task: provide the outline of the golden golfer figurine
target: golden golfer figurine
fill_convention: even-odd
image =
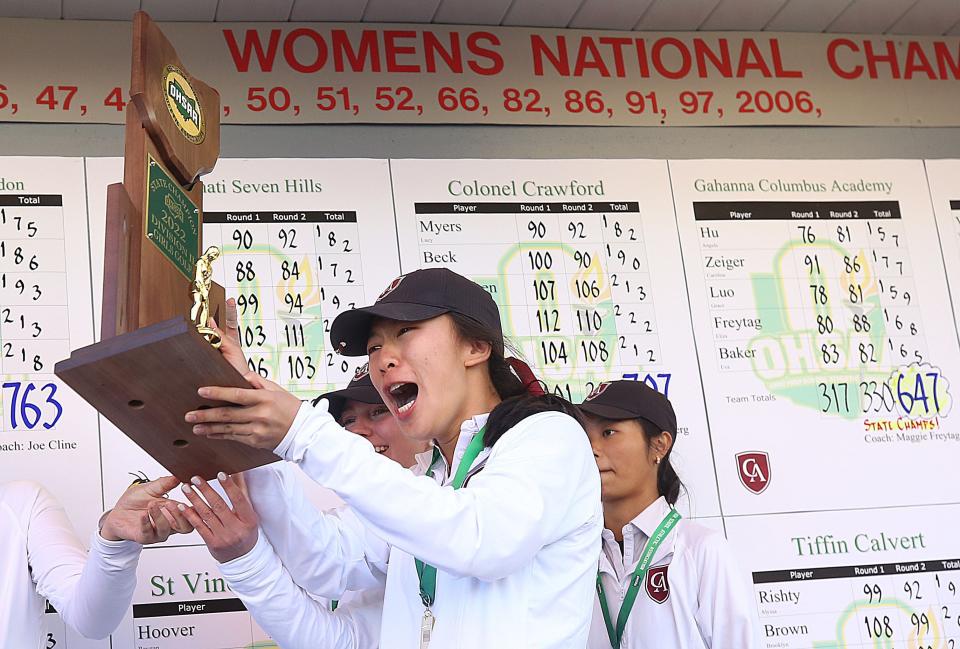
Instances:
[[[198,259],[196,263],[196,273],[192,285],[193,305],[190,316],[198,331],[214,348],[219,349],[221,342],[220,337],[215,330],[207,326],[210,316],[209,294],[212,274],[212,263],[220,256],[221,252],[217,246],[209,246]]]

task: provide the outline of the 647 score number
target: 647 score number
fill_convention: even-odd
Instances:
[[[894,370],[886,380],[864,380],[857,382],[822,382],[818,384],[821,412],[828,414],[850,415],[860,413],[865,414],[896,414],[911,419],[923,419],[946,416],[952,408],[952,397],[949,390],[949,382],[940,369],[928,363],[913,363]]]

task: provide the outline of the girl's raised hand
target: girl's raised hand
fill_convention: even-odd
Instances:
[[[194,526],[207,546],[211,554],[218,562],[223,563],[247,554],[256,544],[258,537],[258,518],[250,502],[242,474],[227,476],[221,472],[218,478],[233,506],[232,508],[222,498],[205,480],[195,477],[191,481],[195,487],[183,484],[182,491],[191,503],[191,507],[180,505],[179,509],[187,520]]]
[[[245,377],[255,388],[249,389],[226,387],[203,387],[198,390],[199,396],[206,399],[237,404],[231,407],[221,407],[190,411],[184,416],[187,422],[193,424],[194,434],[220,439],[230,439],[253,447],[273,450],[278,446],[291,427],[301,405],[300,399],[253,372],[248,372]]]
[[[103,538],[109,540],[129,540],[144,544],[151,544],[165,541],[173,533],[189,533],[193,529],[185,518],[173,507],[174,503],[166,499],[166,494],[178,484],[176,477],[168,476],[153,481],[131,485],[104,518],[100,531]]]

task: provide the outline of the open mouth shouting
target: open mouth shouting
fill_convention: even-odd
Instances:
[[[390,386],[388,390],[389,394],[395,405],[398,417],[403,417],[409,413],[413,408],[416,402],[420,388],[415,383],[401,382]]]

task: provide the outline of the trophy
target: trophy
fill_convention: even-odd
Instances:
[[[215,246],[202,250],[202,175],[212,170],[219,154],[219,93],[188,73],[160,29],[143,11],[134,15],[130,102],[126,111],[124,182],[108,186],[101,333],[101,342],[73,351],[71,357],[56,364],[55,374],[169,471],[185,483],[194,475],[212,479],[218,471],[237,472],[278,460],[273,453],[225,440],[214,440],[194,435],[183,417],[187,411],[230,404],[201,399],[196,391],[203,386],[251,387],[217,350],[221,342],[214,330],[206,327],[211,314],[217,321],[224,312],[225,290],[212,280],[212,264],[221,253]]]

